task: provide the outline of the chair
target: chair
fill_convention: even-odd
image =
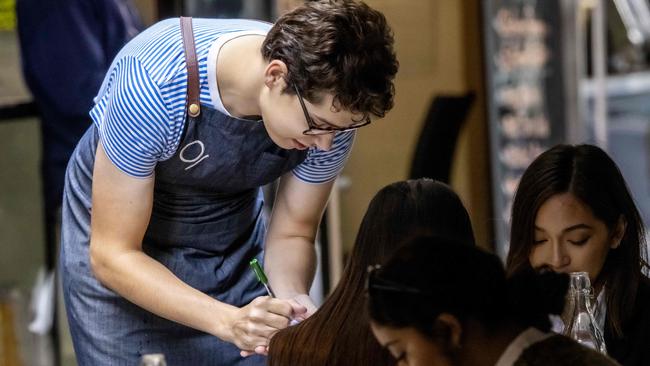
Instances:
[[[464,95],[440,95],[435,97],[432,102],[419,137],[414,154],[409,175],[410,180],[425,177],[435,179],[442,182],[449,183],[452,159],[460,130],[475,98],[474,92],[470,92]]]

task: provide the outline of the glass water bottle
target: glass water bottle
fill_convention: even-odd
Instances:
[[[142,356],[140,362],[139,366],[166,366],[166,362],[165,359],[164,354],[159,353],[157,354],[146,354]]]
[[[591,284],[587,272],[572,272],[570,275],[570,284],[567,304],[568,308],[568,322],[565,327],[564,334],[583,345],[594,349],[604,354],[607,354],[603,333],[596,321],[593,313],[591,300],[593,296]]]

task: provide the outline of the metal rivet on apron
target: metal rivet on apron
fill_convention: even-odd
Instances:
[[[191,104],[189,107],[189,112],[190,116],[195,117],[199,114],[200,110],[199,106],[196,104]]]

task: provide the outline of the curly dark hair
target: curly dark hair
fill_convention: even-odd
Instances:
[[[334,107],[338,109],[346,109],[354,113],[361,113],[366,117],[371,114],[381,118],[392,108],[394,91],[393,79],[398,69],[398,63],[393,48],[393,34],[383,14],[371,8],[362,2],[351,0],[323,0],[309,2],[279,18],[268,34],[262,46],[262,54],[266,60],[281,60],[288,66],[287,85],[295,84],[305,98],[313,103],[321,102],[323,92],[334,94]],[[294,93],[293,88],[287,87],[284,92]]]

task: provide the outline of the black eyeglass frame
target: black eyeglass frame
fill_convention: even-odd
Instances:
[[[316,125],[310,116],[305,104],[304,100],[296,85],[294,82],[293,87],[298,99],[304,114],[308,127],[309,128],[301,132],[305,135],[321,135],[330,134],[338,132],[343,132],[355,130],[371,123],[370,117],[366,116],[364,120],[358,123],[352,125],[348,127],[342,127],[320,126]]]

